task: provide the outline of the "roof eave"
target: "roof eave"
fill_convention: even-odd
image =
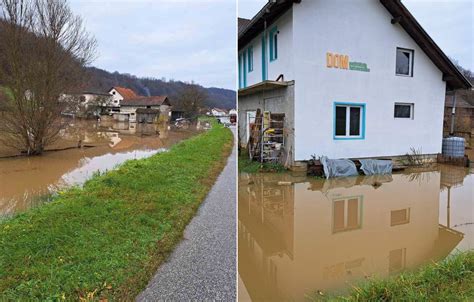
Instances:
[[[239,50],[243,47],[260,33],[264,28],[264,22],[268,20],[267,26],[271,25],[276,19],[282,15],[292,7],[293,3],[300,3],[302,0],[269,0],[265,6],[254,16],[244,30],[239,34],[238,39]]]

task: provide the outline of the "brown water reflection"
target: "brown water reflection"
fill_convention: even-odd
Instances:
[[[76,146],[80,143],[87,146],[95,146],[90,148],[77,148],[60,151],[47,152],[37,157],[28,157],[6,158],[0,159],[0,217],[22,211],[38,203],[44,202],[44,197],[64,187],[82,184],[96,172],[110,170],[127,160],[147,157],[165,150],[174,144],[197,133],[196,128],[182,129],[176,129],[167,125],[116,123],[83,122],[72,123],[68,129],[62,133],[62,138],[53,148],[60,148]]]
[[[238,223],[239,255],[239,273],[247,292],[254,301],[304,300],[305,294],[315,290],[335,292],[343,291],[356,282],[373,275],[385,277],[409,269],[413,269],[430,261],[442,259],[455,250],[474,249],[474,174],[466,169],[447,166],[439,166],[434,169],[379,177],[359,177],[324,181],[282,174],[239,175],[239,219]],[[292,185],[282,185],[281,181],[292,182]],[[244,301],[245,294],[239,299]]]

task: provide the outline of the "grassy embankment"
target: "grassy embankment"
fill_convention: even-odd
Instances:
[[[82,189],[76,188],[62,193],[54,201],[0,223],[0,300],[95,300],[101,298],[117,300],[132,300],[146,285],[158,267],[166,258],[181,239],[185,227],[192,218],[225,164],[233,143],[231,130],[215,124],[209,131],[175,145],[170,151],[145,159],[126,162],[116,170],[95,177],[86,183]]]
[[[413,272],[407,272],[386,280],[372,280],[354,287],[347,296],[333,297],[325,297],[316,293],[311,298],[315,301],[406,301],[474,301],[474,251],[458,254],[438,263],[433,263],[424,267],[417,271]]]

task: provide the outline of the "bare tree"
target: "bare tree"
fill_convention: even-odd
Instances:
[[[61,118],[61,113],[64,108],[72,106],[66,101],[61,101],[60,95],[78,87],[84,67],[94,60],[96,45],[96,40],[85,31],[81,18],[74,15],[68,5],[67,0],[0,0],[0,39],[2,45],[0,49],[0,77],[9,94],[0,121],[0,140],[5,144],[31,155],[41,154],[46,146],[54,142],[65,125]]]
[[[185,117],[190,118],[195,118],[198,116],[200,108],[201,108],[206,100],[207,100],[208,96],[206,92],[203,88],[198,85],[194,84],[186,85],[181,92],[178,97],[179,102],[184,110]]]

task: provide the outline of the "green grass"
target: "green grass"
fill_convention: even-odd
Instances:
[[[287,170],[280,164],[274,163],[261,163],[256,161],[250,160],[247,151],[243,148],[241,152],[238,159],[238,169],[239,173],[261,173],[274,172],[281,173]]]
[[[329,297],[316,293],[311,296],[311,300],[316,301],[427,301],[474,301],[474,251],[457,254],[437,263],[433,263],[426,266],[417,271],[403,273],[395,277],[384,280],[371,280],[358,286],[355,286],[347,296]]]
[[[181,239],[185,227],[194,215],[223,167],[232,148],[232,134],[230,130],[215,124],[211,130],[176,145],[169,151],[141,160],[128,161],[117,169],[102,175],[97,175],[87,182],[82,189],[75,188],[62,193],[52,202],[18,215],[0,223],[0,300],[97,300],[101,298],[131,301],[147,284],[160,264],[164,261]]]

